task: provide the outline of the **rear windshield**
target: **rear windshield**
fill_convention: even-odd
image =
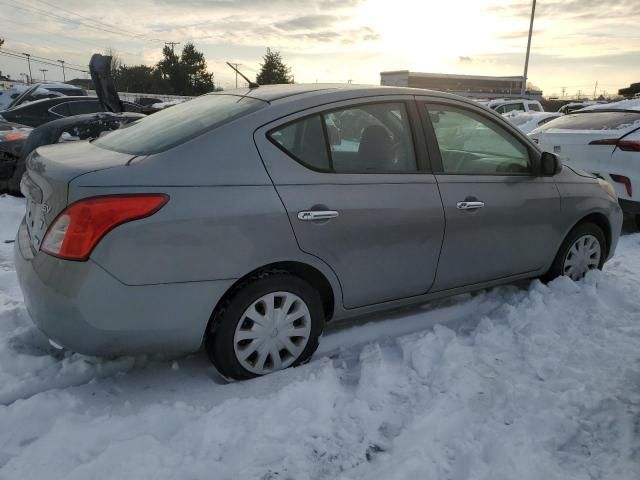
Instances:
[[[195,137],[211,129],[250,113],[268,105],[264,101],[242,96],[219,94],[208,94],[169,108],[153,114],[125,127],[114,131],[96,140],[94,144],[104,148],[135,155],[144,155],[162,151]]]
[[[589,111],[591,112],[569,114],[558,118],[545,124],[540,130],[555,129],[586,130],[602,130],[621,129],[628,128],[640,121],[640,112],[625,112],[621,111],[615,112],[610,112]],[[640,127],[640,122],[636,126]]]

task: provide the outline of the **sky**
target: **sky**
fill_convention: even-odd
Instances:
[[[345,82],[379,84],[381,71],[393,70],[486,75],[522,75],[531,7],[531,0],[141,0],[0,0],[0,38],[5,38],[4,51],[23,52],[80,66],[86,65],[92,53],[103,53],[108,49],[115,51],[126,65],[144,64],[152,65],[160,59],[164,42],[181,42],[176,48],[191,40],[204,53],[216,84],[228,89],[235,85],[235,75],[223,62],[239,63],[247,76],[255,77],[267,47],[280,51],[285,61],[292,69],[296,82]],[[592,94],[598,81],[597,93],[611,93],[640,80],[640,0],[538,0],[528,80],[544,90],[545,95],[573,95],[580,91]],[[16,78],[28,71],[25,60],[0,55],[0,71]],[[33,78],[42,77],[41,68],[47,68],[46,80],[62,80],[62,70],[57,66],[32,63]],[[84,73],[67,71],[67,77],[86,78]]]

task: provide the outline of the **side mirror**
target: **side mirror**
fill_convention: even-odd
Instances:
[[[552,153],[544,151],[540,158],[540,176],[553,176],[559,173],[562,169],[562,164],[558,156]]]

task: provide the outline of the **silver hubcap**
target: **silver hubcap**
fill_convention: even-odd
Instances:
[[[243,368],[255,374],[262,375],[277,370],[289,367],[300,357],[308,342],[311,330],[311,317],[307,306],[303,300],[291,292],[274,292],[262,296],[245,310],[236,327],[234,337],[234,349],[236,357]]]
[[[576,240],[569,250],[565,259],[563,267],[563,271],[564,275],[569,276],[572,280],[577,281],[584,277],[589,270],[597,269],[599,265],[601,256],[601,247],[597,238],[592,235],[584,235]]]

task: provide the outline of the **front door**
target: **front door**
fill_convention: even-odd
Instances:
[[[542,269],[553,258],[559,233],[555,228],[552,219],[560,210],[559,194],[552,179],[534,175],[532,161],[534,153],[527,144],[479,108],[449,103],[426,103],[420,103],[429,140],[433,148],[434,166],[446,217],[446,231],[437,275],[432,290],[437,291],[501,279]]]
[[[414,101],[403,97],[386,97],[362,101],[342,102],[296,114],[257,131],[255,137],[261,156],[286,209],[301,250],[318,257],[330,266],[338,276],[343,292],[344,307],[352,308],[424,294],[430,289],[434,279],[443,236],[444,222],[442,206],[434,176],[426,171],[426,150],[421,132],[416,129],[420,123]],[[419,138],[419,143],[414,145],[413,137]]]

